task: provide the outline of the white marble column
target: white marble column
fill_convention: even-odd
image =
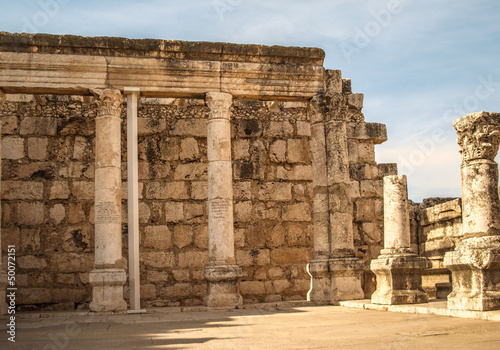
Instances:
[[[377,277],[377,284],[376,289],[371,298],[372,303],[391,305],[424,303],[428,302],[428,297],[422,288],[422,272],[428,266],[425,258],[417,256],[410,248],[410,237],[409,216],[407,194],[407,179],[405,175],[384,176],[384,246],[379,257],[371,261],[370,267]]]
[[[109,89],[91,89],[98,107],[96,119],[95,168],[95,246],[94,269],[90,272],[89,280],[93,288],[93,299],[90,305],[91,311],[115,311],[126,310],[127,305],[123,297],[123,286],[126,281],[126,273],[123,266],[122,249],[121,204],[121,114],[123,98],[119,90]]]
[[[140,88],[126,87],[123,89],[127,99],[127,172],[128,194],[127,198],[128,214],[128,251],[129,273],[130,311],[136,311],[145,312],[140,307],[140,282],[139,259],[139,202],[138,179],[138,123],[137,118],[138,98],[140,94]]]
[[[0,315],[4,315],[7,314],[8,306],[6,302],[7,274],[2,264],[1,235],[1,202],[0,204]],[[3,105],[5,101],[6,97],[4,92],[0,88],[0,110]],[[0,125],[0,187],[1,185],[1,123]]]
[[[498,164],[493,160],[498,152],[500,140],[500,113],[477,112],[467,115],[454,121],[453,125],[457,132],[462,160],[461,174],[462,178],[462,210],[463,232],[462,239],[454,251],[445,253],[444,264],[452,273],[452,292],[448,296],[448,308],[453,309],[483,311],[495,310],[500,309],[500,213],[498,191]]]
[[[242,299],[239,293],[239,281],[243,271],[236,265],[234,245],[232,176],[230,109],[232,102],[232,97],[229,93],[215,92],[206,93],[206,101],[210,111],[207,127],[208,186],[208,219],[209,241],[209,264],[205,269],[205,277],[207,281],[207,293],[204,301],[207,306],[237,306],[242,304]]]

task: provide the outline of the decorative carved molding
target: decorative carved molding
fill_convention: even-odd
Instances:
[[[90,92],[95,96],[95,101],[94,101],[98,108],[98,117],[110,116],[120,116],[122,111],[123,96],[119,90],[115,89],[90,89]]]
[[[230,117],[229,109],[230,109],[232,102],[232,95],[227,93],[219,92],[210,92],[206,94],[206,101],[208,106],[210,110],[210,114],[209,119],[229,119]]]
[[[473,160],[480,159],[484,159],[493,161],[498,152],[500,140],[500,113],[476,112],[465,116],[454,121],[453,125],[457,132],[458,137],[457,142],[461,148],[460,152],[462,156],[463,163]]]

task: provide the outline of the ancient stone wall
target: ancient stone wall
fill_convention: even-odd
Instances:
[[[23,309],[36,308],[68,309],[87,306],[92,297],[88,276],[94,261],[94,170],[96,108],[91,97],[43,95],[9,95],[0,113],[3,127],[2,168],[2,251],[11,243],[17,246],[18,264],[17,279],[19,290],[17,304]],[[269,301],[304,299],[310,286],[310,278],[305,265],[313,259],[312,197],[312,176],[310,146],[310,124],[306,102],[256,102],[234,100],[231,110],[235,243],[237,264],[244,270],[240,288],[245,303]],[[204,100],[141,98],[139,105],[139,188],[141,297],[143,306],[201,305],[207,288],[203,273],[208,261],[207,192],[207,120],[209,111]],[[373,275],[368,270],[369,261],[378,256],[383,244],[382,176],[397,173],[394,165],[376,165],[373,146],[386,140],[385,128],[378,124],[367,124],[361,119],[348,123],[349,154],[356,254],[366,263],[365,292],[369,295],[374,289]],[[124,108],[122,115],[122,139],[123,257],[127,258],[126,114]],[[125,295],[128,300],[128,287],[126,283]]]

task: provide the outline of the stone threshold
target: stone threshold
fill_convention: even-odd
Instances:
[[[500,310],[490,311],[473,311],[455,310],[447,309],[447,304],[446,300],[430,300],[429,303],[421,304],[389,305],[372,304],[370,299],[364,300],[342,301],[341,300],[340,305],[345,307],[356,308],[371,310],[395,312],[405,313],[420,314],[454,317],[460,318],[475,319],[494,321],[500,321]]]
[[[327,303],[321,303],[302,300],[298,300],[294,301],[283,301],[248,304],[244,304],[241,308],[227,307],[190,306],[168,307],[160,307],[144,308],[140,310],[131,310],[115,312],[93,312],[88,309],[52,311],[33,311],[15,312],[16,319],[25,319],[48,318],[59,317],[82,316],[94,316],[129,315],[173,313],[188,312],[204,312],[222,310],[226,310],[245,309],[249,310],[268,309],[315,306],[328,305]],[[0,319],[8,317],[10,315],[0,316]]]

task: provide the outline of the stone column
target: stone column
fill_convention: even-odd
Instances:
[[[428,297],[422,288],[422,272],[428,266],[425,258],[417,256],[410,247],[410,228],[407,198],[407,180],[405,175],[384,176],[384,247],[379,257],[371,262],[371,269],[377,277],[377,287],[371,298],[372,303],[390,305],[423,303],[428,302]]]
[[[327,171],[325,130],[322,100],[322,96],[315,96],[310,102],[308,109],[311,125],[311,145],[312,161],[313,183],[313,211],[314,233],[314,258],[307,266],[307,270],[311,276],[311,288],[307,295],[307,299],[316,302],[330,302],[331,298],[331,275],[329,269],[330,245],[329,234],[330,227]]]
[[[4,315],[7,314],[8,308],[6,301],[7,274],[2,264],[1,235],[1,202],[0,204],[0,315]],[[0,88],[0,110],[3,105],[5,101],[6,97],[4,92]],[[1,185],[1,123],[0,125],[0,187]]]
[[[239,293],[239,283],[242,273],[241,268],[236,265],[234,246],[233,215],[232,171],[231,154],[231,140],[230,109],[232,101],[232,97],[229,93],[215,92],[206,93],[206,101],[210,111],[207,127],[208,188],[208,219],[209,241],[209,264],[205,269],[205,277],[207,281],[207,292],[204,302],[207,306],[242,306],[242,298]]]
[[[315,235],[314,248],[315,252],[313,261],[307,266],[312,279],[311,289],[308,293],[309,300],[320,302],[328,302],[334,304],[341,300],[362,299],[364,295],[361,284],[363,268],[362,262],[354,256],[353,226],[353,214],[350,193],[349,163],[347,152],[346,120],[335,112],[332,101],[340,95],[332,91],[330,94],[317,96],[311,100],[309,107],[309,113],[311,121],[313,165],[314,203],[314,231]],[[327,82],[327,87],[332,85]]]
[[[90,305],[91,311],[115,311],[126,310],[127,305],[123,297],[123,286],[126,281],[126,273],[123,266],[122,249],[121,204],[121,110],[123,98],[120,91],[111,89],[97,90],[91,90],[95,97],[98,110],[96,121],[95,164],[95,254],[94,267],[89,276],[89,280],[93,288],[93,299]]]
[[[462,182],[462,206],[463,236],[461,241],[453,252],[446,252],[444,260],[445,266],[451,270],[453,290],[448,297],[448,308],[453,309],[485,311],[500,309],[500,213],[498,191],[498,166],[494,159],[498,151],[500,139],[500,113],[477,112],[467,115],[454,121],[453,125],[457,132],[462,160],[461,172]]]

